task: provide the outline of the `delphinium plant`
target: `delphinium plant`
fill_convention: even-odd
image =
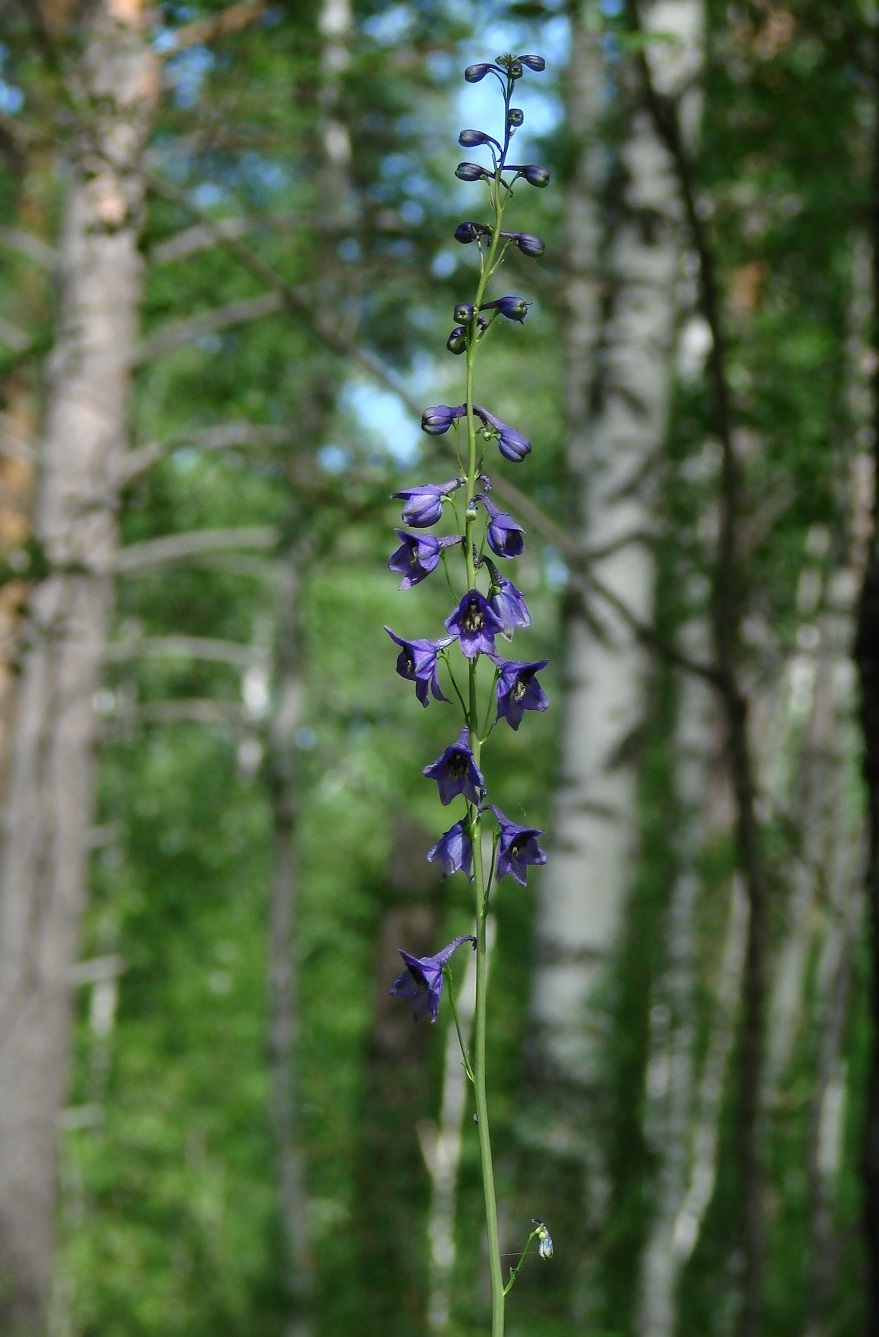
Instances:
[[[401,577],[400,590],[410,590],[441,567],[457,604],[445,620],[445,634],[433,640],[408,640],[385,628],[399,649],[397,674],[414,684],[417,698],[425,708],[433,701],[451,704],[461,712],[458,735],[422,773],[437,784],[440,802],[446,807],[463,800],[463,814],[443,833],[426,858],[439,863],[445,876],[461,872],[472,882],[475,899],[475,933],[457,937],[432,956],[417,958],[401,950],[405,968],[390,991],[411,1002],[414,1019],[429,1015],[436,1023],[453,953],[468,942],[476,952],[476,1000],[471,1044],[465,1043],[450,988],[449,1001],[468,1080],[472,1084],[483,1181],[491,1284],[493,1337],[503,1334],[505,1298],[533,1241],[544,1259],[552,1255],[552,1242],[543,1220],[534,1219],[518,1263],[504,1277],[500,1252],[486,1084],[487,998],[487,916],[498,883],[508,876],[526,886],[528,867],[546,862],[538,840],[543,831],[512,821],[491,799],[482,757],[494,728],[502,723],[517,731],[527,711],[544,711],[549,703],[537,676],[548,661],[508,658],[497,646],[531,621],[522,593],[501,569],[523,552],[525,531],[514,518],[494,505],[484,461],[497,449],[505,461],[521,465],[532,448],[524,435],[475,401],[477,356],[499,322],[523,323],[530,303],[519,295],[489,296],[490,285],[512,247],[531,258],[545,251],[541,238],[504,227],[516,185],[543,188],[550,175],[541,165],[510,162],[512,139],[525,118],[512,99],[527,71],[542,71],[546,64],[541,56],[526,54],[468,66],[464,79],[474,84],[488,77],[497,81],[504,106],[500,137],[469,128],[458,136],[462,147],[484,150],[490,165],[467,161],[458,164],[456,177],[486,190],[489,222],[464,221],[454,230],[457,242],[473,246],[480,266],[472,299],[457,304],[447,348],[463,359],[465,370],[464,402],[427,408],[422,416],[422,429],[432,437],[453,433],[456,477],[394,493],[403,504],[400,543],[387,565]],[[454,534],[425,534],[446,516],[453,517]]]

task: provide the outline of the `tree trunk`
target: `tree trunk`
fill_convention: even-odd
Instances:
[[[584,145],[568,189],[568,307],[565,332],[568,460],[577,501],[576,530],[593,572],[643,625],[652,622],[654,585],[654,490],[669,405],[681,246],[681,204],[672,161],[636,95],[618,151],[622,219],[604,243],[600,236],[596,134],[603,84],[610,76],[601,57],[600,33],[592,32],[587,17],[596,11],[584,5],[575,21],[569,91],[569,124],[573,141]],[[567,1161],[566,1174],[586,1175],[586,1211],[576,1210],[593,1230],[601,1220],[606,1189],[595,1137],[583,1128],[594,1115],[596,1091],[596,1027],[586,1017],[620,931],[636,850],[638,741],[644,713],[645,667],[643,652],[627,623],[609,607],[569,597],[566,602],[560,769],[551,828],[553,851],[540,887],[532,1013],[531,1061],[539,1079],[541,1120],[535,1139]],[[678,34],[680,43],[657,42],[648,52],[655,79],[669,97],[677,99],[698,86],[703,18],[701,0],[650,5],[644,26]],[[698,111],[689,92],[685,112]],[[599,290],[607,301],[607,310],[599,312]]]
[[[142,263],[137,244],[144,194],[139,166],[157,86],[155,57],[144,33],[145,5],[138,0],[105,0],[95,8],[78,71],[88,102],[79,131],[66,199],[60,248],[61,287],[56,342],[50,361],[34,531],[50,569],[31,599],[14,734],[0,886],[0,1324],[8,1333],[41,1334],[46,1328],[51,1272],[58,1119],[64,1101],[71,1006],[71,980],[86,892],[89,835],[93,820],[95,723],[92,702],[100,677],[112,591],[112,564],[117,545],[115,481],[128,430],[131,361],[142,285]]]
[[[316,541],[308,507],[302,504],[295,462],[289,469],[290,502],[279,559],[280,569],[267,771],[272,820],[272,884],[269,977],[272,1120],[278,1155],[280,1207],[286,1250],[284,1282],[291,1305],[286,1337],[308,1337],[314,1326],[315,1267],[310,1243],[306,1169],[299,1118],[298,1043],[300,1008],[296,932],[299,895],[298,817],[299,795],[295,736],[300,722],[303,691],[300,608],[302,578]],[[349,172],[352,153],[348,126],[339,118],[340,78],[349,64],[352,16],[349,0],[322,0],[318,16],[321,50],[320,119],[318,129],[321,157],[321,190],[325,224],[340,231],[355,221]],[[309,386],[296,410],[301,439],[314,452],[323,441],[337,403],[340,382],[338,357],[328,352],[314,359]],[[332,248],[314,282],[314,309],[338,310],[342,287],[336,250]]]
[[[697,1019],[696,926],[700,887],[696,860],[704,846],[708,815],[706,800],[714,751],[715,700],[708,684],[692,675],[682,679],[675,735],[677,820],[675,834],[677,870],[669,901],[666,935],[666,963],[649,1008],[654,1035],[647,1071],[645,1137],[657,1163],[656,1210],[642,1258],[638,1331],[641,1337],[674,1337],[677,1311],[676,1291],[683,1260],[674,1246],[675,1225],[685,1196],[690,1168],[690,1146],[696,1100],[696,1041]],[[707,660],[708,628],[696,617],[682,629],[681,640],[685,652],[702,661]]]
[[[864,739],[863,766],[868,812],[868,850],[865,882],[868,910],[869,949],[871,966],[870,1009],[873,1026],[873,1042],[867,1084],[867,1104],[863,1157],[866,1260],[866,1308],[865,1337],[872,1337],[879,1329],[879,377],[874,381],[873,466],[873,494],[872,525],[858,607],[855,655],[860,687],[860,718]],[[874,145],[872,216],[871,221],[873,258],[873,343],[879,326],[879,139]]]

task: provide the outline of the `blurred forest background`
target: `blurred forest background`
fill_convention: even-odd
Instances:
[[[511,1335],[843,1337],[879,1333],[879,983],[879,601],[875,514],[877,12],[871,0],[528,0],[523,3],[214,0],[0,0],[0,769],[4,806],[0,868],[0,1327],[25,1337],[462,1336],[485,1331],[486,1288],[477,1149],[454,1046],[387,995],[403,947],[420,954],[469,929],[469,887],[424,863],[441,815],[419,772],[450,740],[444,706],[422,712],[397,677],[383,622],[407,636],[436,636],[449,599],[439,582],[412,603],[385,568],[399,514],[388,493],[451,473],[442,441],[417,432],[424,406],[462,400],[461,364],[443,350],[454,304],[473,295],[475,255],[451,237],[459,220],[484,216],[483,187],[454,179],[461,127],[495,130],[496,105],[460,78],[465,65],[507,51],[544,54],[548,69],[523,81],[522,158],[553,170],[549,190],[516,189],[514,226],[546,238],[545,258],[511,257],[502,287],[535,301],[524,327],[502,330],[480,367],[478,399],[531,438],[534,453],[495,487],[529,532],[521,579],[533,616],[525,658],[549,657],[550,712],[492,742],[493,794],[512,818],[547,827],[548,867],[497,898],[491,1080],[505,1247],[514,1261],[535,1216],[546,1218],[557,1247],[551,1264],[530,1258],[508,1305]]]

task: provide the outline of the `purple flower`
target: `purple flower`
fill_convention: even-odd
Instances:
[[[437,522],[442,514],[442,499],[459,488],[466,481],[458,477],[442,484],[428,484],[412,489],[395,492],[392,497],[406,502],[402,512],[403,522],[418,528],[427,527]]]
[[[452,407],[445,405],[438,405],[425,410],[422,415],[422,429],[429,434],[436,435],[443,434],[448,431],[454,421],[464,415],[466,411],[466,405]]]
[[[490,236],[492,229],[487,225],[468,220],[459,224],[456,228],[454,234],[455,239],[462,244],[468,244],[484,236]]]
[[[464,77],[467,82],[474,83],[481,81],[485,76],[490,71],[496,68],[492,63],[477,63],[467,67],[464,72]]]
[[[406,969],[390,988],[391,995],[412,1000],[412,1014],[415,1021],[430,1013],[432,1024],[437,1021],[444,980],[444,967],[457,948],[466,942],[472,943],[475,950],[476,941],[474,935],[463,935],[456,938],[434,956],[418,959],[399,948]]]
[[[511,320],[522,323],[531,304],[521,297],[514,295],[508,295],[480,305],[480,311],[496,309],[499,314]]]
[[[389,627],[385,626],[385,630],[394,642],[402,648],[397,658],[396,671],[405,680],[414,682],[417,698],[425,708],[429,705],[429,691],[436,700],[449,701],[440,688],[438,677],[438,656],[443,649],[452,643],[453,637],[445,638],[437,641],[423,640],[408,641],[397,636]]]
[[[467,658],[471,659],[481,652],[490,655],[494,654],[494,637],[503,632],[503,624],[482,594],[476,590],[470,590],[461,600],[457,609],[445,622],[447,629],[459,639],[462,651]]]
[[[490,810],[494,813],[500,828],[498,852],[497,875],[499,879],[511,873],[522,886],[526,885],[526,865],[543,865],[546,861],[547,855],[540,847],[536,838],[544,830],[521,826],[509,820],[498,807],[490,804]]]
[[[463,819],[451,827],[428,853],[427,861],[441,861],[442,873],[444,877],[462,870],[472,882],[473,875],[473,853],[470,835],[465,828],[465,820]]]
[[[530,54],[526,54],[518,56],[518,61],[533,71],[539,72],[545,70],[545,59],[541,56]]]
[[[463,795],[469,802],[478,803],[485,792],[484,779],[474,760],[470,746],[470,731],[465,725],[456,743],[446,748],[436,760],[423,770],[424,776],[436,780],[442,805],[448,805],[457,795]]]
[[[403,576],[399,589],[404,590],[415,586],[434,570],[439,563],[443,549],[462,543],[463,535],[438,538],[429,535],[421,536],[410,534],[402,530],[394,530],[401,541],[401,546],[393,554],[388,562],[389,569]]]
[[[521,462],[531,450],[530,441],[519,432],[479,405],[474,405],[474,411],[481,419],[485,427],[497,433],[499,450],[504,457],[513,462]]]
[[[549,707],[549,700],[534,676],[547,665],[548,661],[527,662],[505,661],[497,657],[493,657],[500,674],[497,684],[498,719],[505,718],[512,729],[518,730],[525,710],[544,711]]]
[[[488,598],[489,604],[502,622],[505,636],[510,637],[515,627],[526,627],[530,625],[531,619],[522,595],[512,582],[501,575],[490,559],[484,558],[491,575],[491,586]]]
[[[487,540],[492,550],[498,556],[510,559],[520,555],[524,549],[524,529],[508,514],[500,511],[483,493],[478,497],[488,514],[490,522],[487,531]]]
[[[466,338],[467,332],[465,326],[459,325],[453,328],[448,338],[446,348],[452,353],[456,355],[464,353],[466,349]]]

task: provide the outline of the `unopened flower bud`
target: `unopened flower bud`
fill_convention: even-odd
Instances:
[[[468,147],[473,147],[488,144],[492,144],[498,147],[497,142],[494,138],[485,132],[472,129],[465,129],[459,134],[458,141],[461,146]]]
[[[507,117],[507,122],[510,127],[520,127],[524,122],[524,112],[519,108],[510,107]]]
[[[518,169],[521,175],[527,182],[533,186],[542,188],[548,184],[550,179],[550,174],[546,168],[533,164],[529,164]]]
[[[534,257],[542,255],[545,249],[545,244],[543,240],[532,234],[521,233],[516,235],[514,239],[515,243],[523,254]]]
[[[447,350],[457,355],[464,352],[466,348],[466,328],[462,325],[457,325],[452,331],[447,341]]]
[[[507,68],[510,78],[514,80],[521,78],[524,73],[523,67],[519,60],[513,59],[509,61]]]
[[[483,224],[468,220],[461,223],[455,229],[454,236],[457,241],[463,244],[468,244],[481,237],[491,235],[491,228]]]
[[[423,412],[421,423],[422,429],[429,434],[436,435],[443,434],[448,431],[454,421],[465,414],[465,405],[456,406],[438,405],[428,408]]]
[[[468,66],[465,70],[464,73],[465,80],[471,83],[476,83],[482,80],[489,71],[494,67],[489,63],[479,63]]]
[[[539,72],[545,70],[545,59],[541,56],[530,54],[526,54],[518,56],[518,61],[532,70]]]
[[[455,307],[453,315],[456,322],[462,325],[467,325],[472,322],[475,312],[473,305],[469,303],[460,303]]]
[[[508,319],[522,323],[531,304],[524,299],[514,295],[507,295],[482,305],[479,310],[495,310],[501,315]]]
[[[464,181],[476,181],[489,176],[487,170],[478,164],[467,162],[463,162],[458,164],[455,170],[455,176]]]

